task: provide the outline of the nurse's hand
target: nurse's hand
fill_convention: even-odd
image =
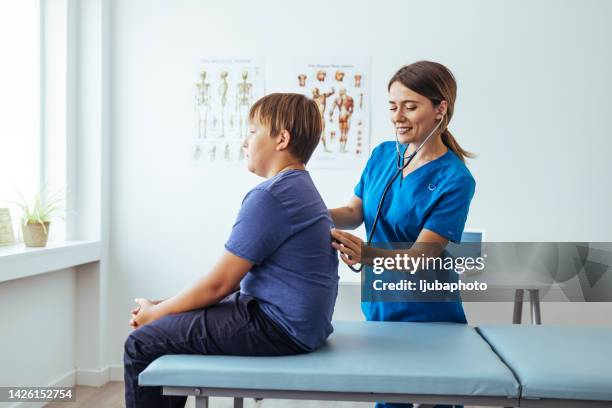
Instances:
[[[335,229],[332,229],[331,232],[333,240],[331,245],[340,252],[340,257],[347,265],[352,266],[361,262],[361,253],[363,242],[363,240],[356,236],[347,232]]]

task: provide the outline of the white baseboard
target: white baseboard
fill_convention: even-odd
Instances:
[[[79,385],[89,386],[100,387],[109,382],[110,378],[110,370],[109,365],[101,369],[95,370],[78,369],[76,373],[76,384]]]
[[[111,364],[99,370],[78,370],[76,377],[76,385],[82,385],[101,387],[110,381],[117,381],[124,382],[124,368],[122,364]]]
[[[124,380],[124,366],[122,365],[110,365],[110,381],[119,381],[123,382]]]
[[[75,385],[76,377],[76,370],[72,370],[53,381],[48,384],[47,387],[71,387]]]

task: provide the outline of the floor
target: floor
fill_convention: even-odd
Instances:
[[[101,387],[76,386],[76,401],[68,403],[52,403],[45,405],[45,408],[89,408],[93,407],[98,408],[125,408],[124,399],[124,386],[123,382],[110,382]],[[245,408],[279,408],[284,407],[307,408],[372,408],[374,404],[368,403],[345,402],[315,401],[277,400],[266,399],[260,405],[256,405],[253,399],[245,399]],[[210,404],[211,408],[233,408],[233,400],[230,398],[210,398]],[[194,399],[189,397],[186,408],[194,408]],[[468,408],[485,408],[483,407],[465,407]]]

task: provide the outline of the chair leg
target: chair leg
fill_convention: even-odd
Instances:
[[[513,319],[513,324],[521,324],[522,318],[522,313],[524,294],[524,290],[522,289],[516,289],[515,292],[514,304]]]
[[[244,402],[243,398],[235,397],[234,400],[234,408],[243,408],[244,406]]]
[[[540,290],[536,289],[529,290],[530,296],[531,316],[532,324],[539,325],[541,324],[541,315],[540,306],[539,291]]]

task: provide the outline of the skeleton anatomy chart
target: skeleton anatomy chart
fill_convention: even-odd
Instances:
[[[231,59],[212,59],[202,60],[199,71],[199,76],[194,85],[194,105],[196,129],[196,137],[193,148],[193,160],[210,163],[225,164],[238,164],[244,162],[244,152],[242,148],[242,143],[248,132],[247,120],[250,107],[255,101],[264,95],[264,68],[262,60],[249,58],[235,58]]]
[[[369,105],[369,84],[370,62],[369,58],[350,58],[334,59],[311,58],[299,60],[294,59],[283,72],[283,84],[275,87],[290,92],[301,93],[316,101],[324,124],[320,142],[309,163],[310,168],[342,168],[362,166],[369,153],[369,128],[370,124]]]

